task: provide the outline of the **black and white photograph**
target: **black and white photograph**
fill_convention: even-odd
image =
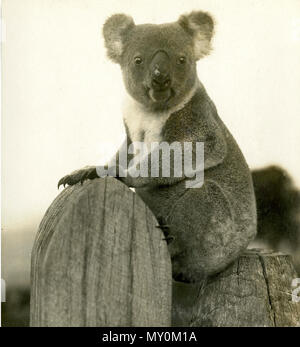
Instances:
[[[300,0],[294,0],[150,0],[2,0],[1,7],[1,327],[97,327],[98,343],[200,342],[201,327],[300,327]]]

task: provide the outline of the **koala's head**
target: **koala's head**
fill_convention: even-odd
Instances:
[[[211,48],[210,43],[213,33],[214,23],[212,17],[208,14],[200,11],[193,12],[188,15],[182,15],[177,22],[158,25],[151,24],[135,25],[132,17],[122,14],[113,15],[104,23],[103,32],[108,55],[113,61],[120,64],[123,73],[124,83],[129,94],[137,101],[152,110],[160,110],[170,108],[180,103],[194,86],[196,82],[196,61],[209,53]]]

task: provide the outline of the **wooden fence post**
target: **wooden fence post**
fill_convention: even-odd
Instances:
[[[97,179],[65,189],[50,206],[41,223],[35,242],[32,254],[31,326],[171,326],[171,265],[166,243],[163,239],[163,233],[156,227],[157,221],[151,212],[137,195],[116,179],[108,177],[104,179]]]
[[[209,279],[204,283],[188,284],[173,281],[173,303],[171,303],[171,265],[166,243],[153,215],[140,198],[123,184],[113,178],[105,178],[91,181],[65,189],[52,204],[44,216],[37,235],[32,254],[31,322],[32,326],[171,326],[171,304],[172,306],[172,325],[197,327],[206,326],[300,326],[300,303],[292,300],[292,280],[297,277],[289,256],[277,253],[254,250],[248,251],[223,272]]]
[[[286,255],[258,250],[249,250],[222,273],[209,279],[206,283],[192,284],[173,282],[173,303],[172,322],[173,326],[213,327],[238,326],[252,327],[259,326],[265,326],[269,327],[282,326],[292,327],[300,326],[300,302],[292,301],[292,280],[297,277],[291,261],[290,256]]]

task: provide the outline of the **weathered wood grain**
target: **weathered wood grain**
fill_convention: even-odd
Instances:
[[[87,182],[81,185],[66,188],[51,205],[41,222],[32,253],[31,326],[168,326],[171,322],[171,265],[166,243],[153,215],[137,195],[116,179],[108,177]]]
[[[265,327],[284,326],[291,327],[300,326],[300,303],[292,302],[292,279],[297,277],[291,261],[290,256],[277,253],[272,253],[256,250],[249,250],[232,265],[220,274],[210,279],[205,283],[190,284],[173,282],[173,304],[172,321],[173,326],[216,327],[242,326],[246,327],[267,326]]]

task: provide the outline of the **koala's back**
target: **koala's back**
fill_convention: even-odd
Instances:
[[[237,200],[239,206],[241,201],[249,205],[250,210],[257,210],[253,204],[254,198],[254,191],[250,171],[242,153],[233,137],[218,115],[215,106],[207,94],[202,84],[200,87],[190,102],[181,110],[170,116],[165,126],[162,136],[163,140],[171,143],[176,141],[183,142],[203,142],[206,147],[207,141],[210,137],[222,137],[226,148],[216,149],[216,151],[223,151],[220,155],[224,157],[222,161],[218,165],[205,169],[204,178],[204,188],[206,181],[213,181],[217,183],[232,200]],[[149,195],[150,200],[163,199],[168,199],[182,194],[186,191],[185,184],[185,180],[175,185],[165,187],[168,194],[160,192],[165,191],[163,186],[139,189],[136,191],[143,196]],[[165,204],[169,205],[167,200]]]
[[[221,153],[208,152],[208,156],[211,155],[215,158],[223,157],[220,163],[205,170],[204,175],[204,185],[200,188],[185,188],[186,179],[174,185],[135,189],[153,211],[157,217],[164,217],[171,229],[171,235],[176,238],[169,246],[173,264],[173,274],[176,278],[182,273],[181,269],[185,269],[185,275],[189,278],[215,273],[220,271],[238,256],[255,236],[256,232],[256,207],[251,174],[243,155],[233,137],[219,117],[215,107],[202,85],[189,104],[180,112],[171,116],[165,126],[163,139],[171,143],[175,141],[192,141],[205,142],[211,140],[213,136],[222,138],[215,150]],[[193,259],[194,264],[190,264],[190,259]],[[186,273],[187,267],[191,273]],[[219,141],[212,141],[213,144]]]

